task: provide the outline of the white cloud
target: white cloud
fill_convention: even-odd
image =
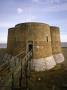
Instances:
[[[63,42],[67,42],[67,34],[61,34],[61,41]]]
[[[6,43],[7,41],[7,32],[0,32],[0,43]]]
[[[25,21],[28,22],[35,21],[36,19],[36,17],[32,15],[33,16],[29,16],[25,18]]]
[[[42,6],[36,7],[32,7],[31,11],[32,9],[32,12],[41,12],[39,13],[44,12],[42,13],[49,12],[58,12],[63,11],[67,11],[67,3],[62,4],[58,5],[59,4],[53,5],[55,4],[51,5],[52,4],[45,6],[47,5],[44,6],[44,3]],[[42,7],[43,5],[44,7]]]
[[[36,5],[34,5],[30,6],[33,7],[31,8],[35,10],[33,11],[40,12],[54,12],[63,11],[67,11],[67,2],[64,1],[66,0],[62,1],[64,0],[31,0],[34,2],[38,2],[36,7]]]
[[[51,6],[46,9],[45,11],[54,11],[52,12],[61,11],[67,11],[67,2],[66,4],[56,5]]]
[[[31,0],[34,2],[38,2],[40,4],[48,4],[46,5],[55,4],[59,4],[63,2],[60,0]]]
[[[60,0],[47,0],[51,3],[54,4],[54,3],[58,4],[62,1]]]
[[[0,43],[6,43],[7,41],[7,35],[8,31],[7,33],[8,29],[8,28],[13,27],[11,26],[15,26],[9,22],[0,22],[0,30],[1,28],[0,33]]]
[[[41,0],[31,0],[34,2],[39,2]]]
[[[8,28],[14,26],[14,24],[9,22],[0,22],[0,28]]]
[[[24,11],[23,10],[22,8],[17,8],[17,13],[20,14]]]

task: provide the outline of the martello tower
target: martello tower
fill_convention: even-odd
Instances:
[[[8,40],[7,47],[8,53],[13,54],[11,55],[16,55],[22,52],[23,51],[24,51],[24,55],[32,49],[32,52],[33,56],[31,64],[33,70],[34,69],[36,71],[43,71],[51,69],[55,67],[57,65],[55,64],[62,63],[64,61],[64,57],[61,50],[60,34],[59,29],[58,27],[49,26],[48,24],[40,23],[31,22],[29,23],[25,23],[17,24],[14,28],[10,28],[8,31]]]

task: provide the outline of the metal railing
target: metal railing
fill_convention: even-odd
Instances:
[[[31,66],[32,51],[32,50],[26,54],[24,58],[22,58],[18,57],[24,53],[22,51],[21,53],[17,55],[12,57],[11,60],[10,59],[7,63],[6,61],[1,67],[0,65],[0,90],[14,90],[16,88],[20,88],[18,89],[23,90],[24,87],[26,90],[27,90],[28,86],[28,81],[30,76]],[[5,64],[7,67],[4,69]],[[8,71],[7,73],[5,72]],[[9,67],[9,71],[8,69]]]

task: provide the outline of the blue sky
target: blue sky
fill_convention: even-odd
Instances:
[[[67,42],[67,29],[66,31],[67,27],[67,0],[0,0],[0,43],[2,43],[7,42],[8,30],[8,28],[13,27],[14,27],[15,24],[26,22],[41,22],[49,24],[49,25],[58,26],[60,27],[61,41],[63,42]]]

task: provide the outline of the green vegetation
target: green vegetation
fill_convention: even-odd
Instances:
[[[55,70],[56,71],[52,70],[43,72],[37,72],[39,73],[33,72],[31,73],[31,77],[29,81],[29,84],[30,90],[67,90],[67,89],[60,89],[63,88],[67,88],[63,86],[67,84],[67,72],[62,68],[63,69]],[[54,88],[56,89],[53,89]]]

